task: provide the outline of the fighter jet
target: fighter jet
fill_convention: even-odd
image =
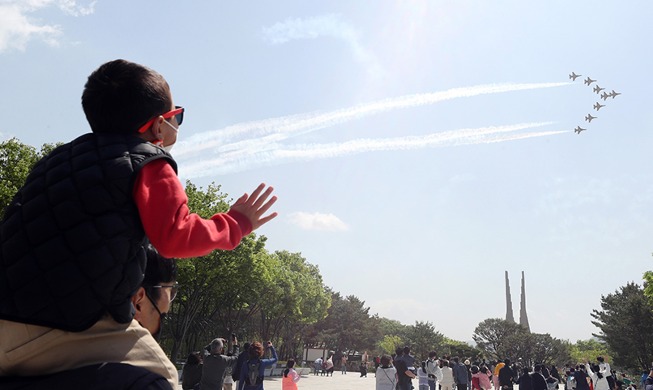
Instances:
[[[606,92],[605,92],[603,92],[600,96],[605,102],[609,96],[610,97]]]
[[[573,130],[578,134],[582,133],[580,132],[587,130],[583,128],[582,128],[579,126],[578,126]]]
[[[577,74],[576,75],[573,71],[569,76],[569,79],[572,79],[572,81],[575,81],[575,79],[583,75]]]
[[[597,111],[601,110],[599,109],[606,106],[604,105],[602,105],[598,102],[596,102],[593,107],[595,107],[593,108]]]
[[[588,114],[585,118],[586,121],[591,123],[592,120],[597,118],[598,117],[594,117],[590,114]]]
[[[611,91],[611,92],[607,94],[607,96],[612,97],[614,99],[616,96],[622,94],[620,93],[619,93],[614,90]]]
[[[606,89],[604,88],[599,87],[599,85],[596,85],[593,89],[593,93],[594,91],[597,95],[598,94],[602,91]]]
[[[589,86],[592,83],[597,81],[598,80],[593,80],[589,77],[587,77],[584,81],[585,84]]]

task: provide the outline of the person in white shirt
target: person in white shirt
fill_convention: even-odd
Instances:
[[[436,382],[442,380],[442,371],[440,367],[440,363],[438,359],[435,351],[430,351],[428,359],[426,362],[426,369],[428,377],[428,384],[430,390],[436,390]]]

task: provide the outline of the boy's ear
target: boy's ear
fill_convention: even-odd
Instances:
[[[157,140],[163,140],[163,130],[162,126],[164,119],[162,116],[158,116],[154,121],[152,126],[150,130],[156,141]]]

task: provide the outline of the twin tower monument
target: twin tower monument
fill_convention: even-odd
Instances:
[[[519,324],[523,327],[530,333],[530,328],[526,310],[525,282],[524,281],[524,273],[522,270],[521,277],[521,292],[520,313]],[[506,321],[510,322],[515,323],[513,313],[512,304],[508,274],[508,271],[505,271],[506,295]]]

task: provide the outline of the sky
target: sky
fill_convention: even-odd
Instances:
[[[169,82],[175,103],[187,109],[173,153],[180,166],[180,177],[204,188],[215,182],[234,199],[264,182],[275,187],[279,216],[256,232],[268,237],[267,249],[300,252],[310,263],[318,265],[326,285],[345,296],[356,295],[374,314],[409,324],[426,320],[447,337],[470,342],[475,327],[484,319],[506,317],[504,272],[509,271],[514,314],[518,320],[521,271],[525,273],[527,309],[531,330],[574,342],[598,332],[589,313],[600,308],[601,298],[629,282],[641,283],[643,272],[652,268],[653,175],[650,168],[652,137],[650,101],[653,55],[646,42],[652,35],[653,2],[645,1],[598,2],[594,1],[331,1],[193,2],[152,1],[0,0],[0,141],[13,137],[38,148],[44,143],[65,142],[90,131],[79,102],[86,77],[102,63],[122,57],[160,72]],[[596,85],[622,94],[603,101],[591,88]],[[567,77],[572,71],[583,76],[573,81]],[[588,86],[581,81],[588,76],[597,81]],[[583,118],[589,113],[597,117],[590,123]],[[588,130],[574,134],[577,125]],[[606,105],[594,111],[596,101]]]

